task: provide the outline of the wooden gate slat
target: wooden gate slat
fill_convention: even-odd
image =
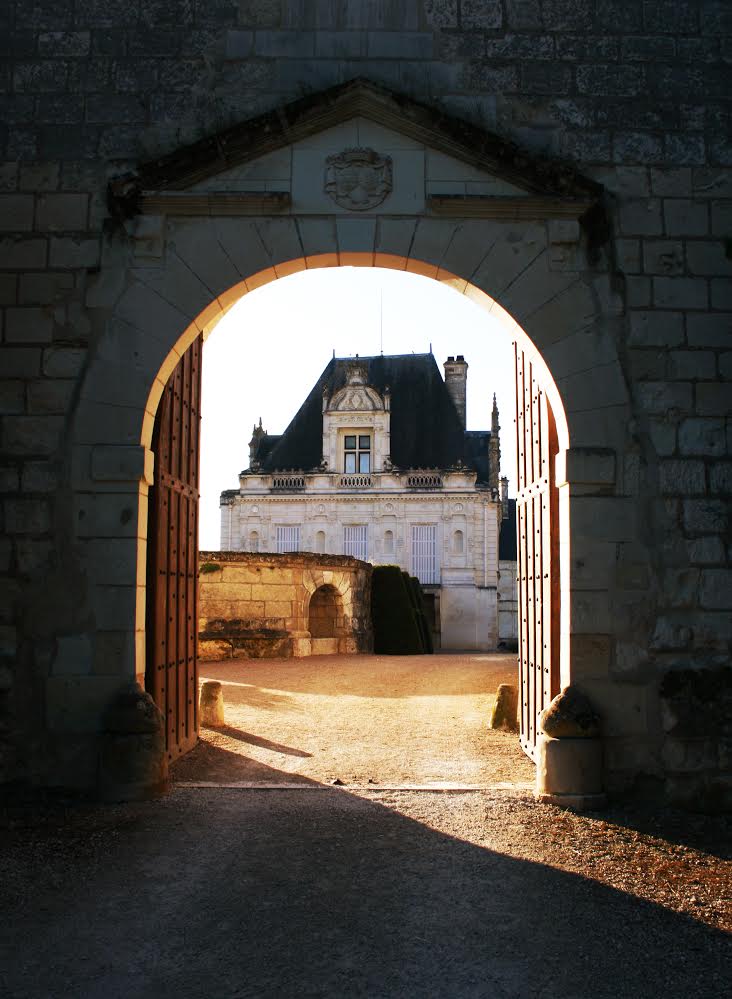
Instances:
[[[527,754],[535,758],[539,715],[559,689],[559,598],[558,496],[554,476],[554,459],[557,452],[556,428],[547,397],[525,352],[515,342],[514,357],[516,385],[516,428],[518,479],[517,502],[517,573],[519,612],[519,665],[521,712],[521,744]]]
[[[199,337],[179,362],[165,387],[156,416],[152,445],[155,456],[155,476],[149,499],[148,550],[147,650],[146,686],[165,716],[166,750],[171,760],[192,748],[197,739],[197,603],[201,353],[203,340]]]

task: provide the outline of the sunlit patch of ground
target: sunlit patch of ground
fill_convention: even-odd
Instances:
[[[515,734],[491,731],[487,726],[498,684],[517,682],[516,655],[439,654],[432,656],[327,656],[281,660],[240,660],[201,664],[202,680],[215,679],[224,684],[226,727],[218,730],[202,728],[200,745],[174,766],[174,778],[179,781],[342,782],[346,784],[391,784],[532,782],[534,765],[522,754]]]

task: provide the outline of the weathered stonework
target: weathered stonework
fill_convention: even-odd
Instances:
[[[724,2],[462,3],[451,0],[358,0],[341,6],[282,2],[126,4],[8,1],[0,18],[6,60],[0,74],[0,365],[2,525],[0,544],[0,772],[2,779],[90,787],[96,782],[104,711],[134,678],[144,679],[144,573],[151,423],[160,393],[182,350],[244,292],[301,266],[361,262],[412,269],[491,301],[522,328],[550,373],[557,406],[566,416],[564,503],[563,683],[577,680],[604,716],[605,782],[619,792],[651,777],[674,796],[679,789],[676,739],[662,723],[662,681],[683,669],[721,684],[731,668],[729,384],[732,352],[729,242],[732,195],[729,84],[731,14]],[[138,189],[121,213],[119,197],[108,206],[106,185],[195,141],[209,142],[209,165],[230,166],[224,129],[306,96],[317,118],[319,90],[363,77],[433,108],[434,116],[403,112],[405,128],[443,121],[452,141],[470,149],[478,175],[457,181],[460,206],[441,200],[391,216],[384,201],[378,215],[300,214],[287,199],[264,198],[217,218],[207,191],[203,216],[135,215]],[[524,179],[530,191],[600,200],[602,211],[583,217],[579,243],[556,242],[548,216],[488,218],[467,214],[472,185],[488,184],[492,168],[503,184]],[[683,758],[684,798],[709,785],[730,788],[730,762],[711,727],[706,737],[717,749]],[[584,458],[601,448],[614,454],[612,474],[598,474]],[[252,175],[251,193],[283,194]]]
[[[231,656],[249,656],[253,658],[299,657],[317,654],[370,652],[373,648],[370,601],[371,565],[347,556],[316,555],[307,553],[257,554],[225,552],[201,552],[199,592],[199,651],[202,658],[219,658]]]

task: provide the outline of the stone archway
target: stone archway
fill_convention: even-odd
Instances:
[[[344,633],[343,622],[343,610],[338,590],[331,584],[325,584],[318,587],[310,598],[308,613],[308,630],[310,630],[312,654],[319,654],[337,653],[339,646],[338,638]]]
[[[243,295],[274,279],[305,269],[339,266],[378,266],[418,273],[448,285],[496,316],[532,362],[556,417],[561,565],[561,685],[578,684],[601,706],[611,707],[620,686],[609,671],[613,625],[608,611],[617,582],[608,550],[638,534],[616,468],[616,455],[626,451],[630,408],[616,344],[621,303],[605,270],[594,265],[596,247],[577,223],[576,215],[592,210],[587,187],[584,201],[572,196],[496,195],[496,204],[432,198],[430,210],[366,213],[339,209],[324,215],[318,191],[313,205],[277,204],[268,198],[234,200],[228,208],[210,194],[162,194],[125,224],[129,238],[109,244],[106,264],[89,294],[107,322],[97,351],[85,375],[69,438],[76,503],[75,535],[83,544],[90,603],[99,631],[113,631],[121,637],[108,661],[105,682],[89,677],[99,715],[123,680],[144,680],[145,585],[147,494],[153,475],[151,443],[155,413],[167,379],[195,338],[209,335],[222,315]],[[422,148],[447,149],[444,132],[422,130]],[[363,101],[354,113],[378,127]],[[614,735],[625,737],[622,720],[616,719]],[[588,572],[599,560],[608,572]],[[349,121],[344,111],[333,127]],[[513,168],[512,182],[520,181],[520,170]],[[456,140],[450,147],[454,156],[461,148]],[[417,144],[415,127],[406,139]],[[102,547],[85,543],[104,538]]]

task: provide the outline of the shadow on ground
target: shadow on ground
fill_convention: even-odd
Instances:
[[[252,733],[242,731],[229,725],[223,725],[212,728],[203,725],[203,730],[217,733],[244,743],[284,755],[302,758],[311,758],[312,754],[256,735]]]
[[[134,999],[232,999],[462,997],[597,999],[720,999],[732,977],[732,940],[707,926],[593,881],[463,840],[395,810],[396,799],[375,801],[331,789],[276,792],[179,790],[162,802],[68,813],[52,828],[10,837],[3,859],[5,902],[15,914],[2,928],[7,956],[0,967],[0,983],[6,999],[34,996]],[[488,834],[531,803],[505,797],[440,797],[441,825],[471,821]],[[422,796],[412,812],[431,807]]]

